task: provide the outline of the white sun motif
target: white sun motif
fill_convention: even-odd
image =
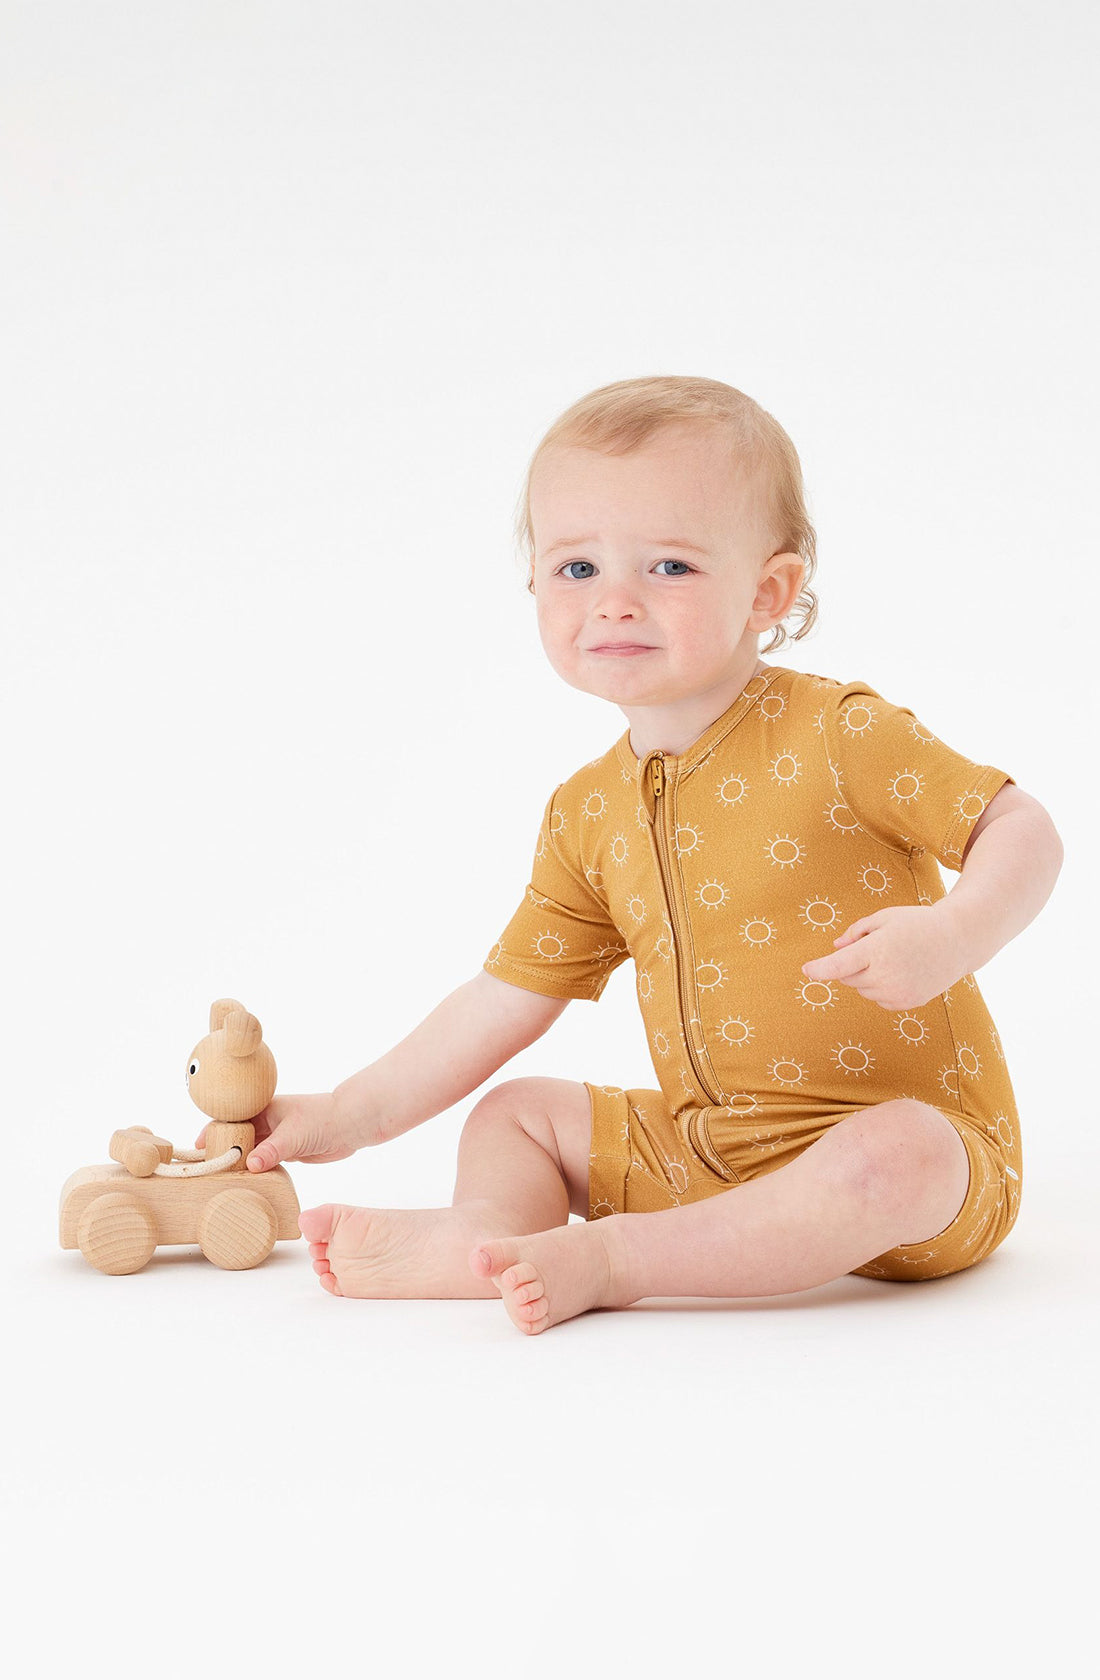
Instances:
[[[592,1206],[591,1215],[592,1220],[618,1213],[618,1208],[614,1202],[606,1199],[602,1199]]]
[[[959,1069],[968,1077],[974,1079],[979,1078],[981,1071],[981,1062],[975,1050],[969,1045],[962,1044],[957,1046],[956,1053]]]
[[[559,935],[548,930],[539,934],[534,941],[534,951],[538,956],[552,960],[559,960],[566,955],[567,947]]]
[[[1014,1131],[1009,1117],[1003,1113],[999,1113],[987,1124],[986,1129],[1003,1148],[1010,1149],[1014,1146]]]
[[[730,896],[725,886],[716,880],[711,880],[699,884],[696,890],[696,898],[700,906],[707,908],[717,908],[727,901]]]
[[[755,1035],[755,1029],[744,1018],[734,1017],[729,1017],[720,1024],[718,1030],[723,1041],[731,1046],[740,1047],[747,1044]]]
[[[896,1017],[893,1024],[899,1036],[905,1043],[913,1045],[925,1042],[931,1036],[923,1021],[918,1017],[909,1012],[904,1012]]]
[[[637,826],[642,829],[649,828],[649,819],[645,808],[640,804],[635,807],[635,817]]]
[[[598,820],[603,816],[607,806],[607,802],[601,789],[594,789],[587,796],[582,807],[583,816],[590,820]]]
[[[637,972],[637,992],[640,999],[644,1002],[648,1001],[653,993],[653,986],[652,979],[648,971],[640,968]]]
[[[595,868],[587,865],[584,869],[585,878],[598,897],[602,890],[603,882],[602,872]]]
[[[540,831],[535,851],[535,862],[539,864],[545,856],[547,851],[547,840],[545,832]]]
[[[742,777],[735,775],[730,775],[723,780],[716,791],[716,796],[722,804],[733,805],[739,803],[743,800],[749,789],[749,785]]]
[[[777,930],[773,924],[763,917],[751,917],[744,922],[739,930],[740,936],[744,942],[756,948],[773,943],[777,935]]]
[[[602,966],[607,966],[620,960],[628,952],[628,948],[625,944],[606,943],[595,952],[596,961]]]
[[[686,856],[700,847],[702,843],[702,833],[691,824],[681,824],[675,829],[674,842],[679,856]]]
[[[809,926],[817,928],[827,928],[839,925],[841,918],[838,908],[834,901],[821,897],[808,899],[801,909],[802,918]]]
[[[689,1182],[689,1174],[686,1164],[680,1159],[673,1159],[666,1156],[664,1160],[669,1179],[677,1196],[685,1195]]]
[[[841,1069],[846,1073],[859,1077],[868,1073],[875,1064],[875,1060],[863,1045],[849,1043],[834,1046],[832,1053]]]
[[[796,988],[796,998],[813,1009],[825,1009],[834,1005],[839,997],[839,989],[826,981],[806,978]]]
[[[893,884],[892,878],[877,865],[867,863],[857,873],[857,878],[864,889],[875,896],[879,896],[888,891]]]
[[[610,853],[614,862],[621,866],[628,860],[629,852],[625,835],[618,833],[612,838],[610,846]]]
[[[762,1156],[772,1155],[785,1141],[782,1136],[764,1136],[758,1131],[753,1133],[753,1140],[755,1153]]]
[[[940,1087],[954,1098],[958,1099],[958,1076],[956,1067],[942,1066],[937,1076]]]
[[[742,1118],[761,1111],[761,1104],[756,1096],[748,1092],[741,1091],[732,1093],[722,1092],[723,1105],[736,1115]]]
[[[775,721],[786,709],[787,704],[786,697],[782,694],[774,692],[765,696],[760,703],[759,711],[764,718],[769,721]]]
[[[663,1031],[658,1030],[653,1034],[652,1045],[655,1053],[663,1058],[667,1057],[671,1050],[671,1042]]]
[[[552,809],[550,817],[549,830],[552,835],[559,835],[564,832],[567,825],[564,813],[556,809]]]
[[[806,1069],[800,1064],[790,1059],[776,1058],[769,1064],[769,1074],[772,1079],[786,1086],[792,1086],[801,1083],[807,1076]]]
[[[772,862],[784,868],[794,866],[806,856],[805,848],[796,840],[788,835],[777,835],[765,843],[765,856]]]
[[[642,922],[645,916],[646,908],[644,899],[639,894],[633,894],[628,901],[627,907],[630,914],[636,922]]]
[[[794,753],[786,752],[777,756],[772,762],[770,769],[773,779],[781,785],[790,786],[800,780],[802,775],[802,764]]]
[[[841,798],[825,808],[824,816],[832,827],[840,832],[848,833],[861,831],[853,813],[850,808]]]
[[[892,797],[900,803],[908,803],[917,798],[924,788],[924,784],[918,773],[907,768],[897,773],[889,784]]]
[[[840,714],[841,723],[848,734],[858,737],[866,733],[872,728],[874,721],[874,712],[865,702],[854,700],[845,705]]]

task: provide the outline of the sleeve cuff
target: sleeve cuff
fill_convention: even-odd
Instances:
[[[492,976],[539,995],[583,1001],[598,1001],[610,976],[606,974],[583,982],[571,982],[541,969],[535,977],[505,957],[500,956],[483,964],[483,970]]]
[[[943,855],[955,869],[962,869],[962,855],[971,832],[995,794],[1007,783],[1014,783],[1014,778],[1002,770],[989,765],[974,784],[962,798],[959,811],[944,839]]]

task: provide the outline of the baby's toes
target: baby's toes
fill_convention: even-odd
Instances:
[[[331,1294],[336,1295],[342,1295],[343,1293],[339,1286],[335,1275],[330,1270],[326,1270],[323,1274],[319,1274],[319,1281],[324,1289]],[[318,1263],[315,1263],[316,1270]]]
[[[541,1317],[545,1309],[545,1293],[544,1282],[533,1264],[529,1262],[520,1262],[503,1273],[500,1281],[504,1285],[502,1292],[509,1315],[519,1328],[527,1328]]]
[[[527,1334],[535,1334],[545,1328],[548,1322],[549,1304],[546,1296],[542,1295],[536,1300],[523,1304],[515,1305],[509,1304],[508,1309],[511,1318],[516,1327]]]
[[[534,1302],[545,1294],[543,1280],[537,1274],[532,1281],[517,1286],[512,1292],[512,1298],[517,1305],[524,1305]]]
[[[506,1300],[519,1304],[533,1299],[543,1292],[543,1283],[535,1265],[529,1261],[518,1261],[499,1274],[496,1279]]]

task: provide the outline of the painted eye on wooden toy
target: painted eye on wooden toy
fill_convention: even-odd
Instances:
[[[199,1071],[200,1063],[196,1060],[192,1060],[188,1069],[188,1077],[194,1076]]]

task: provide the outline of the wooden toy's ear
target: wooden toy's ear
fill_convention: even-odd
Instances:
[[[226,1017],[224,1024],[226,1035],[226,1048],[229,1054],[236,1057],[248,1056],[257,1049],[262,1041],[262,1028],[257,1018],[239,1007]]]
[[[248,1013],[239,1002],[231,998],[224,998],[215,1001],[211,1006],[210,1015],[210,1032],[216,1032],[221,1028],[228,1015],[234,1012],[238,1012],[244,1014]]]

